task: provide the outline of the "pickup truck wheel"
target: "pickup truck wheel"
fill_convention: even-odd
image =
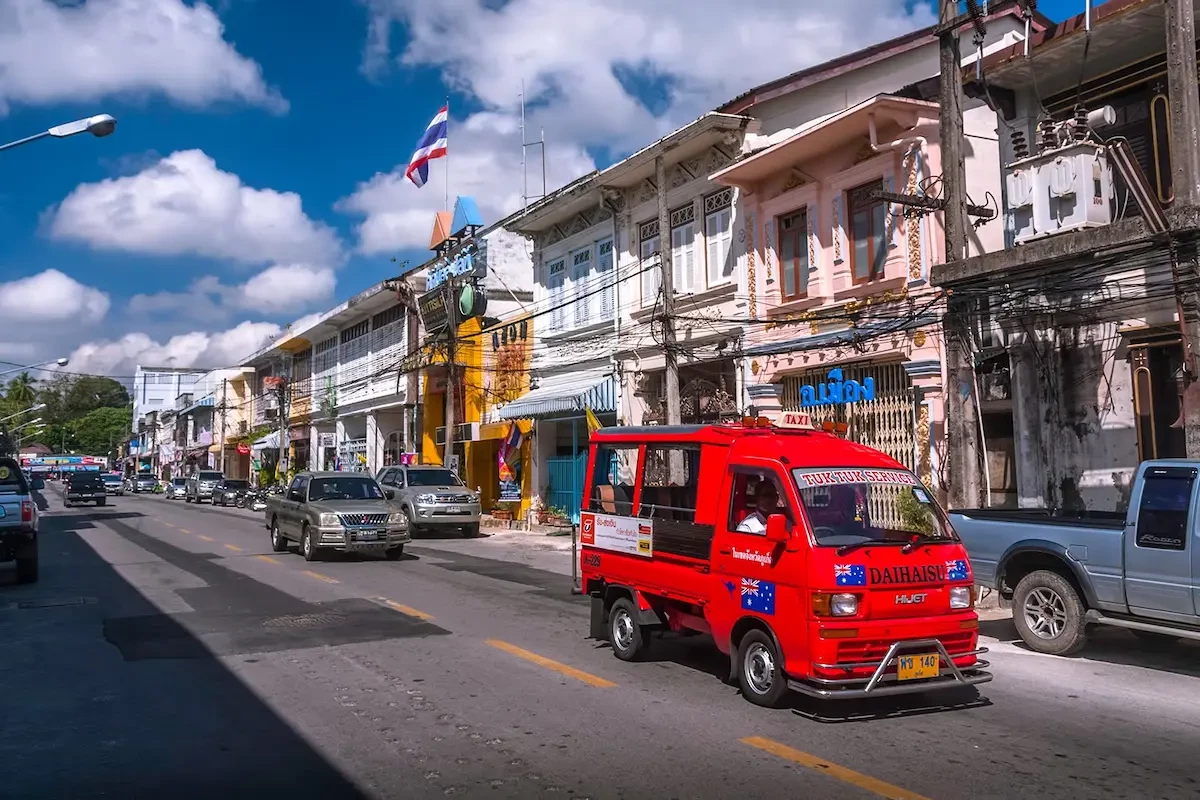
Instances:
[[[409,532],[411,536],[415,537],[419,531],[419,527],[414,518],[414,513],[411,508],[405,508],[404,512],[407,518]]]
[[[288,540],[282,534],[280,530],[276,519],[272,519],[270,531],[272,550],[275,552],[285,552],[288,547]]]
[[[753,629],[746,633],[737,648],[739,662],[738,677],[741,690],[746,699],[757,705],[772,708],[779,707],[787,692],[787,682],[782,669],[782,659],[771,636],[759,629]]]
[[[614,603],[609,612],[609,640],[615,655],[623,661],[634,661],[643,655],[647,648],[648,642],[643,626],[637,622],[635,609],[629,598],[620,598]]]
[[[1016,588],[1013,599],[1014,623],[1023,641],[1032,649],[1041,653],[1064,656],[1076,653],[1086,645],[1086,626],[1085,611],[1078,594],[1070,582],[1056,572],[1038,569],[1022,578]]]
[[[404,545],[400,545],[395,547],[387,549],[385,552],[385,559],[391,561],[396,561],[402,558],[404,551]]]
[[[464,527],[464,538],[478,538],[480,535],[480,523],[473,523]]]
[[[186,494],[185,495],[185,503],[191,503],[192,501],[191,496]]]
[[[21,554],[16,558],[16,576],[18,582],[24,584],[33,583],[38,580],[38,554],[36,544]]]
[[[318,560],[319,552],[312,539],[309,529],[306,525],[302,530],[300,548],[305,561],[311,562]]]

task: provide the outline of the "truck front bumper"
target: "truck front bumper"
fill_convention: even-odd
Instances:
[[[445,526],[450,527],[471,525],[480,523],[481,511],[480,505],[473,503],[456,505],[415,505],[416,513],[414,522],[423,526]]]
[[[831,664],[813,663],[813,670],[825,673],[844,672],[848,677],[836,678],[811,676],[803,679],[788,679],[789,688],[801,694],[824,699],[857,699],[917,693],[980,684],[992,680],[991,673],[984,671],[991,665],[977,657],[988,652],[987,648],[979,647],[971,651],[951,655],[937,638],[895,641],[880,661]],[[939,658],[938,676],[901,681],[898,677],[898,660],[905,655],[929,654],[935,652]],[[852,676],[852,672],[873,669],[869,677]],[[974,663],[960,667],[955,662],[974,658]]]
[[[407,528],[394,526],[362,529],[332,528],[318,528],[318,541],[319,548],[343,552],[379,552],[403,545],[411,541],[411,536]]]

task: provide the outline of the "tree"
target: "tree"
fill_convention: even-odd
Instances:
[[[14,413],[30,407],[35,404],[37,392],[37,380],[28,372],[23,372],[9,380],[4,392],[5,398],[9,406],[13,409],[10,413]]]
[[[86,454],[111,456],[114,449],[131,428],[132,409],[128,407],[121,408],[102,407],[93,410],[69,423],[65,426],[73,436],[75,450]]]
[[[76,377],[60,376],[42,387],[39,397],[47,406],[40,415],[49,422],[63,424],[83,417],[93,410],[104,408],[122,409],[131,403],[131,399],[124,386],[110,378],[95,376]]]

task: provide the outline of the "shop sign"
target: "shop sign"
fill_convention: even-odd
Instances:
[[[440,288],[425,293],[418,298],[418,309],[422,324],[428,336],[436,336],[447,328],[449,321],[446,292]]]
[[[837,405],[874,400],[876,396],[875,382],[873,377],[864,377],[861,383],[856,380],[843,381],[843,370],[835,368],[829,371],[826,382],[817,385],[805,384],[800,387],[800,407],[805,408],[828,405]]]
[[[251,451],[250,446],[244,443],[237,444],[236,450],[239,455],[249,455]]]
[[[329,448],[336,447],[336,433],[319,433],[319,447],[324,448]]]
[[[487,270],[487,251],[486,240],[481,240],[473,245],[469,245],[452,259],[430,270],[427,280],[427,288],[432,289],[442,285],[452,278],[466,276],[485,278]]]

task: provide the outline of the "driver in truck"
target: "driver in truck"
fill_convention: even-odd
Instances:
[[[755,509],[745,516],[735,529],[740,532],[759,534],[765,534],[767,519],[771,514],[778,513],[779,498],[777,490],[772,480],[765,477],[759,480],[755,488]]]

